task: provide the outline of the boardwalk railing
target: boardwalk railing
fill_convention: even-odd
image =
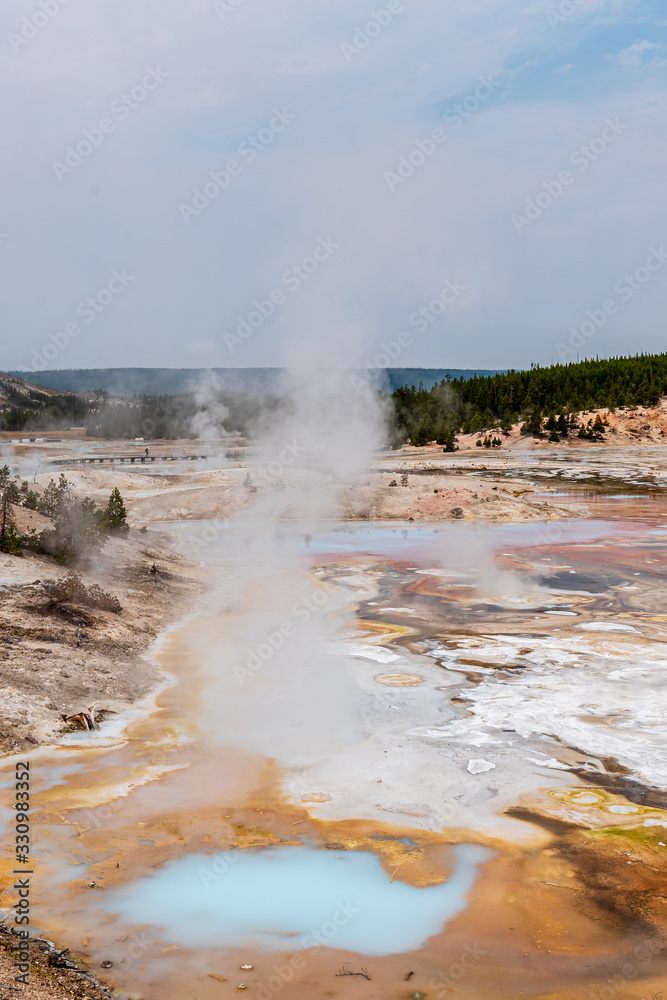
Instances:
[[[172,455],[152,456],[127,456],[75,457],[51,460],[43,463],[50,466],[87,465],[110,464],[149,464],[157,462],[173,462],[196,461],[216,457],[207,455]],[[226,453],[225,457],[240,460],[243,456],[235,453]]]

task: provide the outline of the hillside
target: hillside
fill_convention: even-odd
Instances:
[[[16,406],[32,409],[39,408],[46,404],[55,397],[62,396],[76,398],[78,393],[54,387],[50,387],[28,381],[12,373],[0,372],[0,409]]]
[[[20,432],[28,425],[41,429],[64,427],[69,427],[72,423],[81,421],[89,412],[91,408],[88,394],[52,387],[48,387],[27,381],[13,373],[0,373],[0,431]]]

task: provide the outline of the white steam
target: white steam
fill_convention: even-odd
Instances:
[[[207,552],[220,563],[219,586],[216,597],[224,609],[223,619],[202,619],[201,644],[208,680],[204,711],[209,731],[215,732],[218,741],[274,758],[286,766],[306,766],[338,745],[359,739],[360,712],[348,662],[333,650],[345,633],[343,612],[355,598],[354,592],[321,583],[314,574],[307,537],[322,522],[339,519],[342,492],[364,474],[385,439],[385,416],[375,392],[354,387],[345,371],[287,372],[280,392],[286,404],[259,417],[246,484],[250,503]]]

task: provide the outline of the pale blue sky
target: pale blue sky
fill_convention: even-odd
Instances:
[[[617,289],[667,238],[665,213],[667,12],[658,0],[536,0],[413,0],[406,2],[225,0],[68,0],[6,0],[1,12],[3,179],[0,201],[0,368],[30,368],[41,356],[50,367],[324,365],[357,367],[405,330],[412,335],[392,365],[489,368],[547,363],[581,323],[611,297],[620,306],[581,351],[590,355],[663,350],[667,263],[626,299]],[[408,319],[438,296],[447,278],[466,289],[424,326]],[[105,119],[105,128],[80,164],[65,152]],[[192,212],[194,190],[209,182],[216,196]],[[524,224],[526,201],[541,194],[542,209]],[[270,143],[256,151],[241,143],[263,130]],[[250,337],[235,334],[239,319],[253,314]],[[554,198],[562,170],[572,178]],[[592,149],[584,171],[579,146]],[[219,174],[233,160],[232,174]]]

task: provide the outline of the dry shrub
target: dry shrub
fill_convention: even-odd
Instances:
[[[50,597],[53,604],[73,603],[84,606],[117,613],[122,612],[122,606],[116,597],[103,591],[96,583],[88,588],[77,574],[70,574],[56,581],[47,581],[43,584],[43,588]]]

